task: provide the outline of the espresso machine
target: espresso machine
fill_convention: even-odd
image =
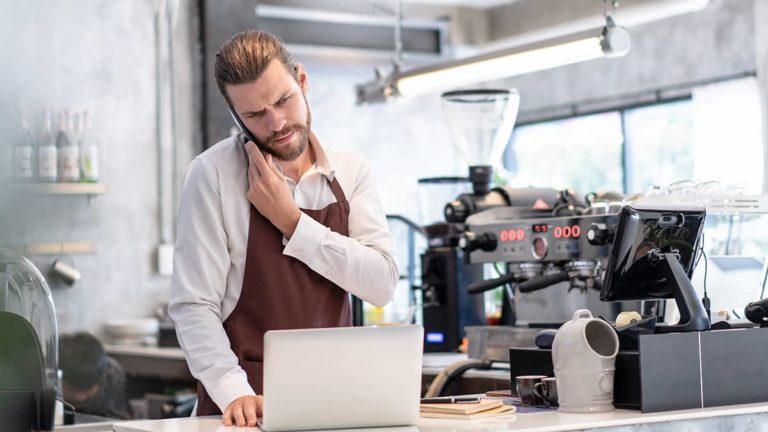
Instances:
[[[493,165],[499,161],[512,132],[519,105],[519,96],[515,90],[491,90],[484,89],[448,92],[442,95],[443,113],[456,150],[470,167],[467,179],[449,178],[454,186],[463,182],[467,191],[451,198],[447,206],[444,201],[431,203],[430,208],[443,208],[443,220],[424,226],[428,239],[428,248],[421,256],[422,284],[415,288],[421,291],[423,324],[425,329],[425,352],[455,351],[465,335],[465,326],[486,325],[483,295],[472,295],[467,288],[472,284],[485,279],[484,264],[470,262],[460,244],[466,230],[465,220],[472,214],[496,207],[514,208],[522,214],[537,214],[536,205],[546,206],[553,205],[558,192],[550,189],[536,189],[492,188]],[[449,179],[444,177],[438,182],[446,183]]]
[[[444,221],[425,226],[429,247],[421,257],[422,285],[416,288],[421,289],[425,332],[425,351],[453,351],[461,342],[466,326],[485,325],[483,292],[503,285],[501,324],[507,326],[556,327],[569,319],[574,309],[587,308],[610,319],[616,316],[620,306],[601,302],[598,296],[603,267],[608,256],[612,234],[623,196],[613,192],[594,193],[582,198],[572,191],[530,187],[525,188],[493,187],[494,164],[498,163],[510,138],[518,110],[519,96],[515,90],[467,90],[442,94],[443,113],[456,150],[469,165],[467,192],[458,195],[444,205]],[[607,203],[620,203],[610,209]],[[597,201],[604,205],[592,207]]]
[[[51,293],[45,280],[39,271],[29,260],[10,250],[0,249],[0,418],[6,430],[23,431],[53,431],[56,399],[59,389],[58,374],[58,341],[56,319]]]

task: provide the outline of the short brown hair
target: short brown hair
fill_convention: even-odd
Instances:
[[[253,82],[259,78],[273,59],[278,59],[295,78],[297,78],[294,61],[281,39],[267,32],[251,30],[237,33],[229,40],[222,45],[215,57],[214,72],[218,88],[228,104],[232,105],[226,90],[226,85],[235,85]]]

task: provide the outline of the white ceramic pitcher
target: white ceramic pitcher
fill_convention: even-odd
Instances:
[[[615,369],[615,360],[619,346],[618,336],[612,326],[603,320],[594,318],[589,310],[582,309],[575,312],[572,319],[561,326],[554,339],[552,347],[552,355],[559,400],[559,411],[569,413],[584,413],[613,411],[613,381]]]

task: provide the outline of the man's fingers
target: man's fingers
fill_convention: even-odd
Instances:
[[[255,165],[261,175],[265,172],[268,168],[267,164],[265,160],[264,156],[259,148],[252,142],[248,142],[246,145],[246,150],[249,156],[249,159],[252,165]]]
[[[263,417],[263,410],[264,398],[261,394],[256,396],[257,406],[257,415],[261,417],[262,415]]]
[[[258,180],[260,176],[260,174],[258,170],[255,166],[251,165],[249,165],[248,170],[249,184],[253,182]]]
[[[225,426],[231,426],[233,425],[231,404],[224,412],[223,415],[223,422]]]
[[[253,427],[257,425],[257,403],[256,398],[248,398],[245,402],[244,411],[247,422],[247,427]]]
[[[248,156],[249,164],[249,174],[251,174],[251,167],[256,171],[257,176],[261,174],[260,170],[258,169],[258,165],[255,160],[257,156],[262,154],[256,145],[250,141],[246,143],[245,148]]]
[[[233,407],[232,413],[234,417],[235,423],[238,427],[242,427],[246,425],[246,419],[243,410],[243,405],[242,401],[238,401],[241,403],[235,403]]]
[[[279,177],[277,178],[282,178],[283,176],[278,167],[274,164],[272,155],[267,154],[266,158],[266,162],[268,166],[272,171],[274,173]]]

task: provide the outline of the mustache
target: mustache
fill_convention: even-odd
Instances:
[[[295,131],[298,132],[304,131],[305,129],[303,126],[297,124],[288,126],[279,131],[272,134],[269,139],[267,143],[273,143],[276,139],[280,137],[284,137],[290,133]]]

